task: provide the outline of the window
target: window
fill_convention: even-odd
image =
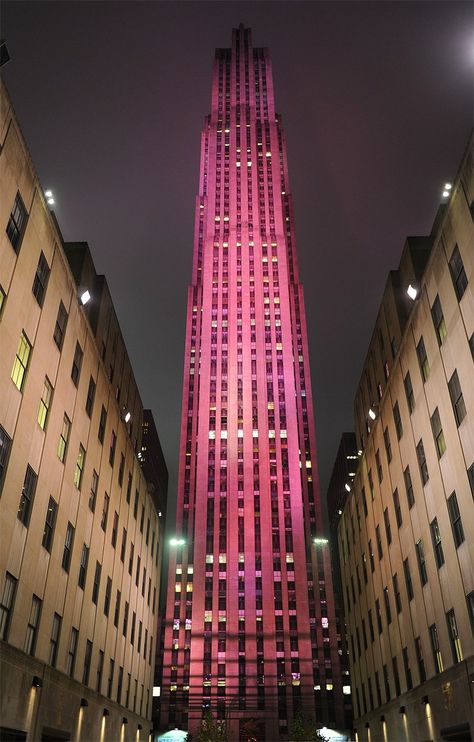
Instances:
[[[436,674],[443,672],[443,664],[438,635],[436,624],[432,624],[429,628],[430,637],[433,655],[435,670]]]
[[[104,498],[103,511],[101,521],[101,526],[102,530],[106,531],[108,517],[109,501],[109,497],[107,493],[105,493]]]
[[[409,371],[404,379],[404,384],[407,401],[410,413],[412,413],[415,407],[415,401],[413,389],[411,379]]]
[[[27,217],[27,212],[19,192],[17,192],[13,208],[6,228],[6,232],[12,245],[14,250],[18,254],[26,225]]]
[[[126,549],[127,537],[127,531],[124,527],[123,530],[120,558],[122,562],[124,562]]]
[[[38,418],[37,416],[38,423],[43,430],[45,430],[47,422],[51,401],[53,389],[52,385],[47,377],[45,377],[43,389],[38,411]]]
[[[385,447],[388,463],[390,463],[392,459],[392,453],[390,437],[389,433],[388,428],[385,428],[384,435],[384,441]]]
[[[395,602],[398,615],[402,610],[401,596],[398,581],[398,576],[396,572],[392,578]]]
[[[467,470],[468,481],[469,481],[471,492],[474,498],[474,463],[472,463],[470,467]],[[0,485],[1,483],[1,477],[0,479]],[[1,466],[1,461],[0,463],[0,468]],[[1,470],[0,472],[0,477],[1,475]]]
[[[132,575],[134,556],[134,544],[132,543],[131,542],[129,560],[128,571],[130,575]]]
[[[123,453],[121,453],[120,465],[119,467],[118,476],[118,480],[119,486],[122,486],[123,482],[124,472],[125,462],[125,458]]]
[[[91,376],[89,381],[89,385],[87,395],[85,409],[89,419],[92,415],[94,400],[95,398],[96,384],[92,376]]]
[[[68,652],[66,669],[66,673],[71,677],[73,677],[76,657],[79,630],[72,626]]]
[[[115,511],[114,515],[112,532],[111,537],[111,543],[114,549],[116,546],[118,527],[118,519],[119,517],[117,511]]]
[[[61,300],[59,307],[53,335],[53,338],[59,350],[61,350],[63,343],[65,333],[67,324],[68,316],[64,305]]]
[[[52,543],[56,519],[57,509],[57,503],[51,496],[49,499],[48,509],[46,515],[45,523],[42,541],[42,546],[49,552],[51,552]]]
[[[385,508],[384,513],[384,522],[386,535],[388,544],[390,545],[392,541],[391,527],[390,522],[390,518],[388,508]]]
[[[420,576],[421,581],[422,585],[426,584],[428,580],[425,557],[422,540],[420,539],[416,544],[416,548],[417,558]]]
[[[122,693],[123,679],[124,668],[120,666],[119,671],[118,680],[117,691],[117,695],[116,700],[119,705],[121,702]]]
[[[122,633],[126,638],[128,625],[129,609],[129,603],[125,602]]]
[[[428,481],[429,477],[428,469],[422,440],[421,438],[416,447],[416,449],[421,478],[423,485]]]
[[[456,369],[450,378],[448,385],[451,400],[454,414],[458,428],[466,414],[466,409],[458,376]]]
[[[37,636],[41,610],[42,601],[35,595],[33,595],[29,618],[27,626],[24,648],[24,652],[29,655],[34,656]]]
[[[62,567],[66,572],[70,572],[69,571],[72,549],[73,548],[74,534],[75,529],[70,522],[68,522],[65,539],[62,561]]]
[[[139,498],[139,494],[138,490],[136,490],[134,504],[133,515],[135,519],[137,518],[138,508]]]
[[[82,348],[77,341],[76,344],[71,373],[71,378],[75,386],[77,387],[79,382],[81,368],[82,364],[83,354]]]
[[[460,301],[468,284],[468,281],[459,249],[457,244],[454,249],[449,262],[450,271],[455,291],[458,301]]]
[[[466,596],[466,602],[469,616],[471,625],[474,633],[474,591],[472,591],[467,595]]]
[[[450,518],[454,541],[457,549],[464,541],[464,535],[461,517],[458,505],[456,493],[454,491],[448,499],[448,509]]]
[[[127,489],[126,494],[126,498],[127,504],[130,504],[131,493],[132,485],[132,475],[130,472],[128,475]]]
[[[140,522],[140,533],[144,534],[143,533],[144,521],[145,507],[146,506],[142,505],[141,515]]]
[[[107,413],[104,406],[102,406],[98,431],[98,438],[101,444],[103,444],[105,432],[107,416]]]
[[[18,519],[22,522],[25,527],[28,527],[31,510],[37,483],[37,476],[29,464],[27,466],[17,514]]]
[[[136,612],[133,612],[132,617],[131,634],[130,639],[130,643],[133,647],[134,643],[135,636],[136,620]]]
[[[0,494],[2,490],[11,446],[11,439],[6,432],[0,424]]]
[[[98,598],[100,586],[101,574],[101,565],[97,560],[95,570],[93,586],[92,595],[92,602],[97,605]]]
[[[398,402],[396,402],[393,408],[393,414],[395,427],[396,429],[397,439],[399,442],[403,434],[403,428]],[[391,453],[390,458],[391,460]]]
[[[393,493],[393,500],[396,518],[396,520],[398,528],[400,528],[402,524],[402,514],[399,497],[398,489],[394,489],[396,490]]]
[[[408,600],[411,601],[414,596],[413,586],[408,557],[403,562],[404,573],[407,592]]]
[[[95,512],[96,501],[98,488],[98,484],[99,478],[97,473],[94,469],[92,475],[91,488],[89,498],[89,509],[93,512]]]
[[[381,463],[380,454],[379,450],[377,450],[375,455],[376,457],[376,465],[379,483],[381,483],[383,479],[383,471]]]
[[[9,572],[6,572],[4,588],[0,604],[0,639],[6,641],[8,637],[9,630],[16,592],[17,583],[17,579],[12,576]]]
[[[2,312],[6,297],[6,294],[4,290],[0,284],[0,317],[1,319]]]
[[[74,484],[78,490],[81,488],[82,477],[83,473],[85,458],[85,450],[80,443],[79,450],[75,469],[74,480]]]
[[[86,686],[88,685],[89,681],[90,667],[91,663],[92,651],[93,646],[91,641],[87,640],[84,660],[84,664],[82,680],[82,684]]]
[[[384,594],[384,598],[385,608],[386,612],[387,624],[390,625],[392,620],[390,604],[389,596],[388,587],[385,587],[383,592]]]
[[[110,448],[109,453],[109,462],[112,467],[114,463],[116,444],[116,439],[117,441],[116,435],[114,431],[112,431],[111,436]]]
[[[107,580],[105,595],[104,600],[104,613],[107,617],[109,615],[110,601],[111,597],[112,581],[110,577],[108,577]]]
[[[104,659],[104,651],[100,650],[99,651],[96,680],[96,690],[99,694],[101,692],[102,680],[103,669]]]
[[[446,337],[447,331],[439,296],[437,295],[431,309],[432,317],[439,345],[441,345]]]
[[[56,667],[57,656],[59,640],[62,619],[60,615],[54,612],[50,641],[49,663],[52,667]]]
[[[121,597],[121,592],[117,589],[116,595],[116,599],[114,615],[114,626],[118,628],[119,618],[120,609]]]
[[[139,583],[140,570],[141,564],[141,557],[139,556],[137,556],[136,572],[135,581],[136,586],[138,587]]]
[[[32,288],[33,293],[40,307],[42,307],[47,286],[50,270],[48,263],[43,252],[41,251]]]
[[[453,658],[454,664],[463,661],[463,656],[460,638],[458,633],[456,620],[455,616],[454,609],[452,609],[446,613],[447,623]]]
[[[365,488],[363,487],[362,486],[361,495],[363,506],[364,514],[366,518],[368,515],[367,498],[366,500]]]
[[[420,369],[423,381],[425,381],[428,379],[430,370],[423,338],[422,336],[416,348]]]
[[[440,459],[444,453],[446,449],[446,445],[444,435],[441,424],[438,408],[436,408],[431,418],[431,423],[433,434],[438,456]]]
[[[378,599],[375,602],[376,615],[379,634],[381,634],[383,629],[382,618],[380,603]]]
[[[11,378],[19,391],[22,391],[31,351],[31,346],[24,332],[22,332],[19,343],[14,362],[11,374]]]
[[[108,679],[107,696],[112,699],[113,677],[114,679],[114,668],[115,664],[113,659],[110,659],[109,670],[109,675]]]
[[[64,414],[63,421],[62,429],[60,435],[58,445],[58,457],[62,463],[64,462],[67,450],[71,425],[70,421],[66,414]]]
[[[441,541],[441,537],[438,523],[437,518],[433,518],[435,519],[430,523],[430,527],[433,545],[437,566],[439,569],[444,563],[444,555]]]
[[[407,500],[409,509],[413,507],[415,501],[414,497],[412,481],[409,467],[408,465],[404,471],[404,479],[406,491]]]
[[[426,673],[422,647],[421,641],[421,637],[416,637],[414,641],[418,667],[420,683],[424,682],[426,679]]]
[[[81,589],[84,589],[86,580],[88,563],[89,553],[89,547],[85,544],[83,544],[83,548],[81,554],[80,568],[79,571],[78,584]]]
[[[380,528],[377,524],[376,529],[376,534],[377,550],[379,559],[383,559],[383,553],[381,537],[380,532]]]

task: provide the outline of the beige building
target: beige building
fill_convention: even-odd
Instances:
[[[0,647],[1,658],[0,733],[1,740],[148,740],[150,733],[162,542],[161,512],[163,497],[159,484],[147,482],[140,464],[143,408],[105,279],[97,275],[86,243],[64,244],[36,174],[9,99],[2,86],[0,137],[0,223],[4,225],[0,238]],[[91,299],[83,304],[86,289]]]
[[[471,740],[473,732],[473,677],[474,576],[473,553],[474,533],[474,204],[472,138],[454,183],[446,185],[442,204],[429,237],[407,239],[398,270],[389,274],[355,400],[355,425],[360,457],[358,470],[340,520],[338,531],[345,609],[348,624],[356,740]]]

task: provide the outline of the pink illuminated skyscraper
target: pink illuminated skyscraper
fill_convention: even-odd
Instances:
[[[232,49],[217,49],[213,68],[212,107],[202,132],[199,192],[196,207],[193,273],[188,299],[176,537],[186,544],[171,546],[167,601],[163,682],[163,726],[194,730],[206,709],[227,722],[229,739],[286,739],[298,707],[321,723],[343,727],[343,709],[336,623],[328,548],[313,541],[322,531],[315,438],[303,290],[298,277],[292,206],[281,117],[275,113],[271,65],[267,49],[252,48],[251,31],[241,26],[233,31]]]

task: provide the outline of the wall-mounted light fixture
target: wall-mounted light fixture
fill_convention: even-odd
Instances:
[[[39,676],[35,675],[32,680],[32,687],[41,687],[43,686],[43,682],[41,678]]]
[[[80,301],[83,306],[87,304],[90,300],[91,299],[91,295],[88,289],[84,289],[80,294],[79,297]]]
[[[401,707],[400,705],[399,712],[401,714],[406,714],[406,708],[403,704]]]
[[[109,709],[105,708],[103,710],[103,716],[105,717],[110,715]]]
[[[429,699],[428,695],[424,695],[421,700],[421,703],[424,705],[428,705],[429,703]]]
[[[88,707],[89,704],[88,703],[87,699],[83,697],[82,699],[81,697],[80,706],[83,707]]]

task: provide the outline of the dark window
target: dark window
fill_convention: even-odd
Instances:
[[[400,528],[402,524],[402,514],[399,497],[398,489],[394,489],[396,490],[393,493],[393,499],[396,518],[396,520],[398,528]]]
[[[403,428],[398,402],[396,402],[393,408],[393,414],[395,427],[396,429],[397,439],[399,442],[403,434]]]
[[[109,674],[107,688],[107,696],[112,699],[112,692],[114,675],[114,671],[115,663],[113,659],[110,659],[109,668]]]
[[[136,490],[134,503],[133,514],[133,515],[136,520],[138,511],[139,494],[138,490]]]
[[[12,576],[9,572],[6,572],[4,588],[0,604],[0,639],[7,640],[9,631],[16,593],[17,583],[17,579]]]
[[[19,192],[18,192],[16,196],[13,208],[6,228],[6,232],[15,251],[18,254],[26,225],[27,217],[27,212]]]
[[[118,627],[119,619],[120,608],[121,598],[121,593],[118,589],[116,592],[116,599],[114,615],[114,626]]]
[[[385,587],[383,592],[384,594],[384,600],[386,613],[387,625],[391,624],[392,618],[390,604],[389,596],[388,587]]]
[[[80,568],[79,571],[78,584],[81,589],[84,589],[86,580],[88,563],[89,553],[89,549],[86,544],[83,544],[83,548],[81,554]]]
[[[431,309],[432,317],[439,345],[441,345],[446,337],[447,331],[439,296],[437,295]]]
[[[49,498],[48,509],[46,515],[43,535],[42,542],[43,547],[49,552],[51,552],[54,530],[56,520],[57,508],[57,504],[55,500],[51,497]]]
[[[53,338],[59,350],[61,350],[65,334],[68,317],[65,307],[61,300],[59,307],[53,335]]]
[[[128,475],[126,498],[127,503],[130,504],[131,491],[132,487],[132,475],[130,472]]]
[[[383,479],[383,471],[381,463],[379,450],[377,450],[375,455],[376,457],[376,465],[379,483],[381,483]]]
[[[90,378],[85,408],[88,416],[91,417],[92,415],[94,400],[95,398],[96,384],[92,376]]]
[[[466,602],[471,625],[471,626],[474,633],[474,591],[472,591],[467,595],[466,596]]]
[[[438,408],[436,408],[431,418],[431,422],[432,430],[437,452],[438,458],[441,458],[444,453],[446,449],[446,445]]]
[[[389,432],[387,427],[384,432],[384,441],[387,458],[388,462],[390,463],[392,459],[392,453],[390,437]]]
[[[428,579],[425,556],[421,538],[416,544],[416,548],[417,558],[421,582],[423,586],[427,583]]]
[[[417,456],[419,465],[420,473],[423,485],[427,483],[429,476],[427,464],[422,440],[421,438],[416,447]]]
[[[72,627],[71,632],[70,642],[68,651],[66,671],[69,676],[73,678],[75,664],[79,632],[77,628]]]
[[[82,680],[83,685],[87,686],[89,682],[89,678],[91,661],[93,645],[91,641],[87,640],[84,660],[84,664]]]
[[[382,559],[383,555],[382,541],[381,540],[380,528],[377,524],[376,529],[376,534],[377,550],[379,559]]]
[[[468,342],[470,347],[471,355],[474,361],[474,332],[473,332],[470,337]]]
[[[409,467],[408,465],[404,471],[404,479],[406,491],[408,506],[410,510],[413,506],[415,501],[411,476]]]
[[[77,341],[76,344],[73,362],[71,373],[71,377],[74,384],[77,388],[79,380],[81,368],[82,364],[83,354],[82,348]]]
[[[97,605],[98,598],[100,586],[101,574],[101,568],[102,568],[101,564],[97,561],[95,570],[93,586],[92,595],[92,602]]]
[[[128,625],[129,609],[129,603],[125,602],[122,633],[126,638]]]
[[[367,501],[366,498],[365,489],[366,488],[362,487],[361,494],[363,506],[365,517],[367,517],[368,513]]]
[[[456,245],[449,261],[449,265],[452,279],[455,291],[458,301],[460,301],[468,284],[468,280],[466,274],[463,263],[458,246]]]
[[[414,393],[411,380],[410,373],[408,372],[404,379],[404,384],[407,401],[410,413],[412,413],[415,407],[415,402]]]
[[[398,665],[396,657],[392,657],[392,666],[395,684],[395,689],[397,697],[398,696],[400,696],[401,692],[400,680],[399,676]]]
[[[121,551],[120,558],[122,562],[124,562],[126,549],[127,535],[127,531],[124,527],[123,529],[122,542],[121,547]]]
[[[417,660],[419,674],[420,684],[426,680],[426,673],[421,641],[421,637],[416,637],[414,641],[415,641],[415,648]]]
[[[468,481],[469,481],[471,492],[474,497],[474,462],[467,470]],[[1,480],[0,478],[0,482],[1,484]]]
[[[144,534],[143,533],[144,521],[145,507],[146,506],[142,505],[141,515],[140,522],[140,533]]]
[[[386,535],[388,544],[390,545],[392,541],[391,527],[390,522],[390,518],[388,508],[385,508],[384,513],[384,522]]]
[[[70,522],[68,522],[65,539],[62,561],[62,567],[67,573],[69,570],[73,545],[75,529]]]
[[[372,541],[370,540],[369,539],[368,544],[369,556],[371,568],[371,572],[374,573],[375,569],[374,555],[373,552],[372,545]]]
[[[97,472],[93,469],[92,477],[90,494],[89,499],[89,509],[93,512],[95,512],[96,501],[98,488],[98,482],[99,480]]]
[[[104,600],[104,613],[107,617],[109,615],[110,601],[111,597],[112,581],[110,577],[107,578],[107,579],[105,595]]]
[[[120,465],[119,467],[118,476],[118,480],[119,486],[122,486],[123,482],[124,472],[125,462],[125,458],[123,453],[121,453]]]
[[[32,288],[33,293],[40,307],[42,308],[49,277],[50,269],[46,259],[44,253],[41,251]]]
[[[105,432],[107,418],[107,414],[106,410],[104,406],[102,406],[98,431],[98,438],[102,445],[103,444]]]
[[[466,415],[466,409],[458,376],[456,369],[448,382],[450,396],[457,425],[459,426]]]
[[[411,601],[414,596],[413,586],[408,557],[403,562],[404,573],[406,585],[408,600]]]
[[[4,428],[0,424],[0,493],[1,495],[4,480],[11,446],[11,439],[6,432]]]
[[[396,572],[392,578],[395,602],[398,615],[402,610],[401,596],[398,581],[398,576]]]
[[[51,634],[50,640],[49,663],[52,667],[56,666],[58,648],[60,632],[61,628],[62,617],[58,614],[54,612]]]
[[[117,512],[115,510],[114,516],[112,532],[111,537],[111,541],[113,548],[115,548],[117,539],[118,525],[118,519],[119,517]]]
[[[464,541],[464,535],[460,511],[459,510],[456,493],[454,491],[448,499],[448,508],[452,529],[454,541],[457,549]]]
[[[109,462],[112,467],[114,463],[114,462],[116,446],[116,439],[117,441],[116,435],[114,431],[112,431],[111,436],[110,448],[109,453]]]
[[[101,526],[102,530],[106,531],[108,517],[109,501],[109,496],[105,492],[104,498],[103,511],[101,521]]]
[[[29,655],[34,656],[41,612],[42,601],[35,595],[33,595],[27,627],[24,648],[24,652]]]
[[[444,563],[444,555],[441,541],[441,537],[438,523],[437,518],[434,518],[430,525],[431,533],[436,562],[439,569]]]
[[[383,629],[382,620],[382,616],[381,612],[380,603],[378,599],[375,602],[376,615],[379,634],[381,634]]]
[[[24,526],[28,527],[37,481],[37,476],[29,464],[27,466],[17,514],[18,519],[22,522]]]
[[[102,679],[104,660],[104,653],[101,649],[99,651],[96,680],[96,690],[99,694],[101,691]]]
[[[421,337],[419,342],[416,348],[420,369],[423,381],[425,381],[428,379],[430,371],[425,347],[423,337]]]
[[[131,543],[130,548],[129,560],[128,571],[130,575],[132,575],[134,556],[134,545],[135,544]]]

